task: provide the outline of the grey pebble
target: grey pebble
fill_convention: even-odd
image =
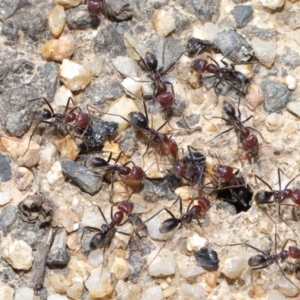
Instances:
[[[67,250],[66,244],[67,238],[67,234],[65,228],[60,228],[56,233],[54,240],[49,253],[48,255],[47,264],[48,266],[53,268],[58,267],[65,267],[68,263],[70,259],[70,255]]]
[[[289,47],[285,46],[284,49],[284,54],[280,56],[279,55],[278,61],[285,65],[284,66],[284,67],[288,67],[291,69],[295,69],[296,67],[300,66],[300,56],[298,52]]]
[[[81,5],[74,8],[71,8],[66,11],[66,22],[68,26],[70,29],[79,30],[83,30],[88,28],[91,27],[93,21],[90,14],[89,13],[86,6]]]
[[[238,34],[236,30],[232,29],[227,29],[218,33],[215,41],[216,45],[220,50],[224,56],[230,60],[235,63],[245,63],[254,60],[254,52],[252,48],[248,43],[242,36]]]
[[[84,191],[92,195],[98,192],[102,186],[103,180],[103,176],[99,174],[96,174],[92,172],[87,168],[71,160],[64,160],[61,165],[62,165],[62,170],[63,174],[69,178]]]
[[[17,215],[17,207],[12,205],[8,206],[3,209],[2,210],[0,216],[0,226],[5,235],[6,235],[10,228],[12,226],[16,219]]]
[[[171,190],[169,186],[167,181],[146,179],[145,181],[144,179],[144,187],[143,192],[144,200],[150,202],[154,203],[157,202],[162,199],[175,200],[177,199],[177,197]]]
[[[277,41],[278,40],[281,38],[281,34],[275,28],[267,29],[263,29],[256,26],[248,26],[242,30],[242,34],[248,39],[252,39],[252,38],[256,37],[264,41],[273,40],[273,39]]]
[[[207,248],[201,248],[201,249],[194,253],[195,258],[198,266],[199,266],[205,269],[212,270],[217,270],[219,266],[219,261],[217,252],[213,250],[211,250]]]
[[[220,0],[192,0],[192,4],[196,14],[203,23],[208,22],[215,22],[218,20],[220,12],[219,12],[221,5],[221,4]]]
[[[300,101],[292,101],[294,102],[289,102],[287,105],[287,110],[291,113],[295,115],[300,118]]]
[[[10,159],[8,155],[0,155],[0,171],[1,169],[0,176],[0,181],[7,181],[11,179],[12,177],[12,173],[10,163]]]
[[[238,5],[240,6],[236,6],[231,12],[233,15],[235,19],[236,25],[237,28],[241,28],[243,27],[253,19],[253,9],[251,5]]]
[[[286,107],[287,104],[290,100],[292,93],[285,85],[278,81],[265,80],[261,82],[261,87],[263,94],[263,100],[264,98],[263,105],[265,111],[270,112],[276,112],[281,110]]]
[[[107,1],[106,3],[107,13],[110,19],[114,20],[115,21],[124,21],[132,18],[133,14],[133,10],[131,6],[130,1],[126,0],[116,0],[112,1]]]

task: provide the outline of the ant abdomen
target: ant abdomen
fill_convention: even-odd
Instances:
[[[180,219],[171,218],[166,220],[161,224],[161,226],[159,228],[160,233],[167,233],[173,230],[177,227],[180,222]]]
[[[86,113],[82,112],[79,112],[79,113],[75,121],[75,125],[80,128],[84,129],[87,128],[90,122],[90,116]]]
[[[94,235],[89,244],[90,249],[93,250],[98,249],[96,248],[101,248],[103,246],[105,239],[106,235],[105,231],[104,233],[100,232],[95,235]]]
[[[147,52],[145,57],[145,61],[147,65],[151,71],[156,71],[158,66],[158,62],[156,57],[153,53]]]
[[[258,267],[264,265],[267,261],[266,257],[262,255],[257,255],[250,257],[248,261],[248,265],[251,267]]]
[[[270,200],[274,194],[273,192],[265,191],[260,191],[258,192],[257,192],[255,196],[255,200],[257,204],[269,202],[267,201],[271,201]]]
[[[293,202],[297,205],[300,205],[300,189],[296,188],[298,189],[296,189],[293,191],[291,196],[290,197]]]
[[[44,119],[51,119],[49,118],[53,117],[51,111],[47,109],[42,109],[41,112],[41,117]]]
[[[292,257],[290,258],[296,259],[300,259],[300,249],[298,247],[294,246],[289,246],[289,251],[288,251],[290,256]]]
[[[203,197],[199,199],[198,200],[198,205],[201,209],[201,213],[203,214],[207,212],[208,212],[211,207],[211,203],[210,202],[207,198]]]
[[[140,129],[144,129],[145,130],[149,129],[148,124],[148,120],[145,115],[139,112],[130,112],[128,115],[130,121],[133,125],[134,126]]]

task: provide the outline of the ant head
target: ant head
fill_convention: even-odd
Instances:
[[[119,210],[128,215],[131,214],[134,208],[134,204],[131,202],[127,201],[123,201],[119,203],[118,208]]]
[[[158,62],[156,57],[153,53],[147,52],[145,57],[145,61],[148,67],[151,71],[157,71],[158,66]]]
[[[170,92],[164,92],[166,93],[159,94],[157,98],[157,100],[161,105],[163,108],[167,108],[172,107],[172,106],[174,102],[174,97],[172,93]]]
[[[70,123],[71,122],[75,121],[75,120],[77,116],[74,112],[69,112],[68,114],[67,112],[65,119],[66,117],[66,122]]]
[[[144,177],[144,171],[142,170],[143,169],[137,166],[133,166],[131,172],[131,178],[135,180],[140,180],[138,179],[142,180]]]
[[[196,72],[200,74],[204,73],[205,70],[208,63],[208,61],[201,58],[200,58],[198,59],[197,59],[193,61],[191,66]]]
[[[52,118],[53,116],[53,115],[51,111],[45,108],[44,107],[41,111],[41,114],[42,118],[46,120]]]
[[[140,129],[144,129],[145,130],[149,129],[148,124],[148,120],[146,116],[140,112],[130,112],[128,116],[130,120],[131,123],[135,126]]]
[[[231,103],[226,101],[223,106],[223,109],[227,116],[232,117],[232,118],[236,117],[236,111],[234,107]]]

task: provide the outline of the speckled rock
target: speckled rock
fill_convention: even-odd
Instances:
[[[140,298],[139,297],[140,292],[141,288],[138,285],[130,283],[131,282],[124,282],[123,280],[119,280],[115,288],[116,291],[118,296],[118,299],[122,300],[133,299],[136,297]]]
[[[218,1],[212,0],[214,1],[196,0],[192,0],[192,5],[197,15],[202,22],[213,22],[215,23],[219,17],[220,11],[220,4]]]
[[[272,66],[275,60],[276,54],[276,48],[275,44],[265,41],[262,40],[256,37],[254,37],[251,42],[251,44],[255,53],[256,58],[260,61],[261,64],[269,68]]]
[[[28,244],[21,240],[17,240],[13,242],[9,242],[3,246],[1,250],[1,254],[2,258],[14,268],[20,270],[29,270],[31,267],[34,259],[32,255],[32,249]]]
[[[147,263],[151,265],[148,266],[148,271],[151,276],[159,277],[168,276],[174,274],[175,274],[176,264],[176,262],[172,253],[173,252],[167,251],[169,250],[162,249],[159,254],[158,251],[160,250],[156,250],[150,253],[147,257]]]
[[[0,219],[0,224],[4,234],[6,234],[15,221],[17,216],[17,207],[13,205],[9,205],[1,210]]]
[[[34,177],[32,173],[29,169],[23,167],[19,167],[17,171],[14,176],[14,180],[17,188],[21,191],[24,191],[28,189],[32,184],[34,180]]]
[[[1,170],[0,175],[0,181],[7,181],[11,179],[12,178],[12,174],[10,164],[10,159],[8,155],[0,155],[0,166]]]

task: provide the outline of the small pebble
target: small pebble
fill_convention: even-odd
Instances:
[[[223,261],[221,262],[220,267],[220,271],[227,277],[231,279],[235,279],[239,277],[248,264],[248,260],[250,257],[249,253],[245,252],[241,252],[239,253],[235,253],[235,255],[232,254]]]
[[[50,274],[48,279],[51,286],[54,290],[56,293],[65,294],[67,290],[70,285],[70,283],[66,278],[66,277],[60,274],[54,273],[55,274]]]
[[[271,113],[266,117],[265,121],[267,129],[269,132],[273,132],[279,130],[282,126],[282,122],[281,115],[280,115],[276,113]]]
[[[180,292],[184,297],[184,299],[194,300],[198,300],[202,298],[200,297],[204,297],[206,296],[206,292],[202,286],[196,285],[185,284],[180,288]]]
[[[7,300],[13,300],[14,294],[14,288],[13,290],[10,286],[6,286],[4,285],[0,287],[0,299]]]
[[[114,102],[107,112],[108,113],[113,114],[117,114],[124,117],[124,118],[128,118],[128,114],[131,112],[135,111],[139,111],[134,100],[131,99],[124,96]],[[115,122],[119,123],[119,132],[120,132],[126,129],[129,125],[129,123],[117,116],[112,116],[103,114],[102,120],[109,122]]]
[[[133,284],[129,282],[125,282],[121,280],[119,280],[115,288],[116,292],[117,292],[118,300],[138,299],[140,299],[140,292],[141,288],[136,284]]]
[[[292,101],[294,102],[289,102],[287,105],[287,110],[291,113],[295,115],[300,118],[300,101]]]
[[[60,87],[59,87],[55,94],[53,103],[54,101],[55,106],[60,107],[64,107],[64,109],[67,105],[68,99],[71,98],[73,99],[73,95],[71,91],[63,85]]]
[[[91,72],[92,72],[95,77],[99,77],[101,74],[103,70],[104,64],[104,57],[100,56],[99,56],[95,58],[90,65]]]
[[[85,89],[87,85],[91,82],[92,78],[92,74],[89,68],[86,67],[71,61],[67,59],[63,59],[62,63],[59,69],[59,74],[60,80],[64,83],[66,87],[72,91],[79,91]]]
[[[46,59],[60,62],[64,60],[64,59],[68,59],[73,55],[74,51],[74,38],[72,35],[68,34],[68,35],[63,36],[58,39],[54,39],[46,42],[42,47],[41,49],[41,53],[42,57],[46,58]]]
[[[176,261],[175,261],[173,253],[167,250],[164,249],[163,248],[157,256],[159,249],[151,252],[147,257],[147,263],[151,265],[148,266],[148,271],[151,276],[159,277],[163,276],[167,276],[175,274],[176,266]]]
[[[61,159],[63,160],[68,159],[75,160],[77,157],[80,151],[80,150],[74,139],[69,135],[62,139],[61,139],[57,146],[57,148],[60,153]]]
[[[205,278],[205,280],[207,284],[210,288],[215,288],[216,286],[217,281],[218,277],[218,276],[217,272],[211,272],[207,273],[207,274]]]
[[[288,297],[294,297],[299,294],[299,289],[292,284],[291,283],[291,282],[287,280],[284,276],[282,276],[276,280],[276,286],[278,287],[278,291],[282,294]],[[296,283],[296,284],[299,288],[299,284]]]
[[[271,233],[273,226],[274,225],[272,221],[267,217],[263,217],[259,219],[258,226],[258,230],[262,233],[268,234]]]
[[[90,252],[88,256],[88,260],[90,265],[94,267],[98,267],[103,261],[103,256],[104,248],[100,249],[97,249]]]
[[[207,239],[201,237],[198,233],[194,232],[191,232],[188,237],[186,241],[186,246],[188,251],[196,251],[200,249],[201,248],[206,247],[208,243]]]
[[[176,29],[176,21],[174,17],[173,16],[172,12],[163,10],[155,10],[153,18],[152,23],[157,33],[160,37],[165,37],[169,35],[170,33]]]
[[[162,290],[160,286],[156,286],[149,288],[143,293],[142,300],[154,300],[152,299],[159,300],[163,300],[164,298],[164,296]]]
[[[25,155],[20,156],[18,160],[18,165],[21,166],[29,168],[36,166],[40,159],[40,146],[36,143],[32,141],[31,142],[28,149],[24,154]]]
[[[56,3],[59,5],[61,5],[66,8],[75,7],[81,4],[82,2],[82,0],[56,0]]]
[[[128,222],[127,221],[124,225],[120,226],[118,226],[118,231],[125,233],[126,233],[126,235],[116,232],[116,233],[113,240],[116,245],[117,249],[118,248],[126,249],[131,238],[131,236],[134,230],[133,225]]]
[[[63,208],[59,208],[55,210],[52,221],[52,226],[56,227],[57,226],[66,228],[67,232],[72,232],[74,227],[74,223],[75,223],[78,221],[76,216],[72,211],[71,209]]]
[[[127,52],[128,57],[138,61],[142,58],[146,56],[147,48],[145,47],[143,43],[141,43],[139,39],[133,35],[130,34],[126,32],[125,34],[124,32],[124,42]]]
[[[175,194],[179,197],[184,201],[188,201],[192,199],[194,199],[200,196],[199,188],[198,190],[196,187],[188,186],[181,186],[175,190]]]
[[[271,68],[275,60],[276,54],[276,48],[275,44],[265,41],[262,40],[256,37],[254,37],[251,42],[251,46],[252,46],[255,53],[255,57],[260,61],[260,63],[268,68]]]
[[[186,265],[183,267],[179,267],[179,271],[181,276],[187,279],[188,279],[195,276],[201,275],[205,273],[206,273],[205,269],[202,269],[204,268],[198,266],[192,265],[186,266]]]
[[[0,155],[0,170],[1,168],[0,177],[0,181],[4,182],[10,180],[12,177],[12,175],[10,163],[10,159],[8,155]]]
[[[65,179],[62,173],[61,163],[58,161],[56,161],[53,165],[51,169],[47,172],[47,180],[50,185],[59,185],[63,184],[63,183]]]
[[[94,299],[104,297],[108,295],[113,291],[114,287],[114,282],[111,275],[108,271],[104,269],[102,271],[102,266],[91,271],[90,277],[85,281],[85,285],[89,292],[90,297]]]
[[[124,87],[125,93],[132,97],[132,95],[134,95],[138,97],[141,97],[142,93],[142,85],[138,78],[134,78],[134,79],[127,77],[122,82],[122,86]]]
[[[264,7],[269,8],[273,10],[274,10],[283,6],[285,2],[285,0],[260,0],[260,1]]]
[[[79,282],[74,282],[69,288],[68,286],[67,292],[67,296],[72,299],[77,300],[81,299],[82,292],[84,287],[83,283]]]
[[[167,288],[164,290],[163,289],[163,294],[165,298],[168,298],[172,296],[177,292],[177,288],[175,286],[171,286]]]
[[[51,168],[55,161],[55,157],[57,152],[57,148],[52,144],[51,143],[47,143],[47,146],[45,147],[42,146],[40,150],[40,156],[39,165],[41,169],[42,172],[47,173]]]
[[[2,231],[3,229],[4,234],[6,234],[15,221],[17,217],[17,211],[18,213],[17,207],[13,205],[9,205],[1,210],[0,219],[0,224]]]
[[[69,300],[67,297],[67,296],[62,295],[58,294],[52,294],[48,296],[47,299],[48,300]]]
[[[112,60],[113,65],[118,72],[127,77],[137,77],[138,75],[138,69],[139,69],[137,64],[136,61],[128,57],[122,56],[117,56],[116,58]]]
[[[65,267],[68,263],[70,260],[70,255],[67,250],[66,244],[67,238],[67,233],[65,228],[60,228],[57,232],[56,234],[47,259],[47,265],[53,268],[54,267]]]
[[[204,247],[204,248],[199,249],[198,251],[194,253],[195,258],[198,266],[202,267],[202,268],[210,270],[214,270],[218,269],[219,265],[219,261],[217,252],[214,252],[216,251]]]
[[[33,300],[34,298],[34,290],[30,288],[26,287],[22,287],[17,289],[14,298],[14,300]]]
[[[2,191],[4,192],[0,192],[0,206],[4,206],[5,205],[11,201],[10,192],[8,191]]]
[[[286,297],[281,294],[277,291],[275,290],[271,290],[268,294],[268,300],[286,300]]]
[[[297,82],[295,77],[291,75],[287,75],[289,76],[286,76],[285,81],[286,79],[286,84],[289,90],[295,90],[297,86]]]
[[[248,88],[246,96],[246,99],[250,104],[253,108],[257,108],[262,103],[263,99],[262,93],[261,89],[259,85],[250,85]]]
[[[94,228],[100,230],[102,225],[102,224],[106,223],[105,222],[103,218],[100,214],[98,211],[98,213],[94,212],[84,212],[84,214],[82,218],[82,226],[85,227],[89,227]]]
[[[236,25],[237,28],[241,28],[243,27],[253,19],[253,9],[251,5],[237,5],[231,12],[233,15],[235,19]]]
[[[22,167],[20,167],[15,174],[15,181],[14,179],[17,188],[21,191],[24,191],[28,189],[32,184],[34,180],[34,177],[31,171],[26,168]]]
[[[114,274],[115,278],[118,280],[125,280],[129,275],[129,268],[128,263],[124,259],[119,257],[115,257],[109,269],[110,272]]]
[[[219,26],[214,23],[210,22],[206,22],[204,25],[204,29],[205,31],[206,37],[209,41],[213,41],[216,37],[219,31]]]
[[[48,15],[48,20],[49,28],[51,33],[54,38],[58,38],[62,31],[64,27],[66,19],[66,14],[63,6],[59,5],[56,5],[50,12]]]
[[[31,267],[34,259],[32,255],[32,248],[25,242],[21,240],[15,240],[14,242],[10,242],[4,245],[4,246],[1,250],[1,254],[2,258],[14,268],[18,270],[29,270]]]

